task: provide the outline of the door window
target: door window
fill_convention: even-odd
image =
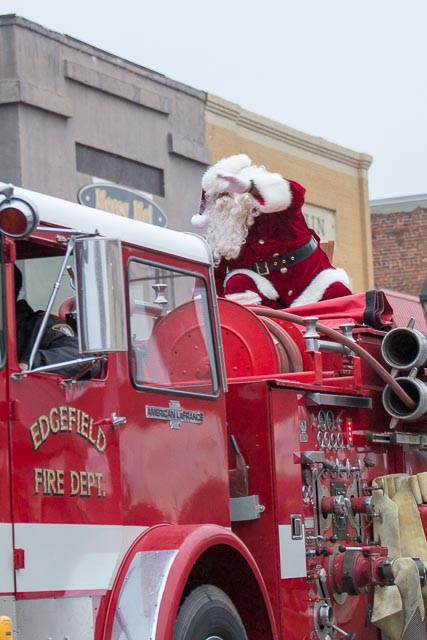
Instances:
[[[200,276],[131,259],[128,265],[128,290],[129,318],[131,341],[131,375],[136,386],[155,388],[179,393],[214,396],[218,393],[218,375],[216,367],[211,317],[210,318],[205,281]]]

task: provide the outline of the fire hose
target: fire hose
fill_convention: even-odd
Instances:
[[[413,409],[416,407],[416,403],[406,392],[390,373],[367,351],[356,342],[324,324],[317,322],[315,326],[317,331],[347,347],[367,362],[381,378],[385,381],[398,397],[408,408]],[[286,311],[270,309],[263,307],[250,306],[251,310],[257,315],[280,319],[303,326],[307,326],[304,318]]]

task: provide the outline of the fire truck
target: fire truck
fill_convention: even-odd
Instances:
[[[2,183],[0,187],[1,267],[0,368],[0,635],[19,640],[389,640],[426,639],[427,432],[426,337],[412,325],[396,327],[381,314],[381,292],[369,292],[288,311],[246,306],[216,297],[211,254],[202,237],[155,226]],[[49,316],[74,326],[79,342],[79,357],[74,361],[34,366],[42,335],[37,335],[27,370],[20,368],[16,351],[15,263],[23,273],[26,299]],[[64,366],[74,370],[77,362],[80,372],[64,376]]]

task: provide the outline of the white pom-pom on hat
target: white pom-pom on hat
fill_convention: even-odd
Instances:
[[[196,213],[198,214],[194,214],[191,218],[191,224],[196,228],[203,228],[206,226],[207,222],[207,217],[205,213]]]

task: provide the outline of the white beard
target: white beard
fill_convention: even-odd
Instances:
[[[206,234],[206,239],[213,253],[214,262],[218,264],[222,258],[229,260],[237,258],[242,246],[245,242],[250,228],[254,223],[255,219],[260,213],[259,209],[254,206],[254,198],[248,194],[224,194],[211,200],[207,197],[205,211],[208,220]]]

